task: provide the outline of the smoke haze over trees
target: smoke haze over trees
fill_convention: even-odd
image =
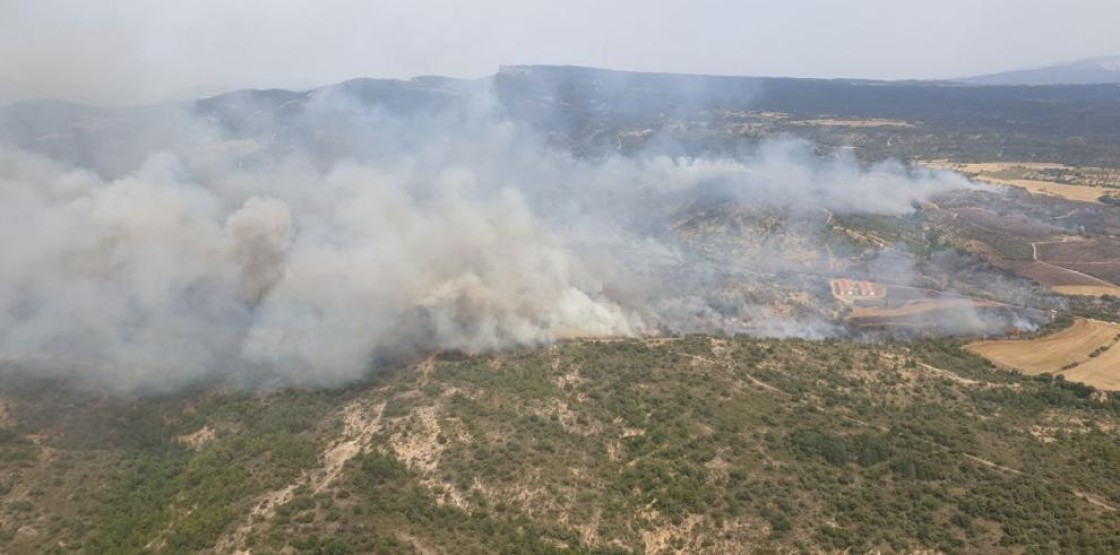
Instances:
[[[714,300],[731,281],[749,279],[681,244],[672,224],[705,197],[755,205],[787,214],[858,211],[902,215],[934,193],[973,185],[955,174],[910,171],[890,162],[865,169],[844,154],[820,158],[806,142],[770,141],[742,156],[700,158],[650,153],[579,158],[545,143],[538,134],[507,119],[486,87],[475,87],[461,99],[430,110],[394,110],[346,90],[312,97],[295,115],[255,108],[253,96],[244,97],[239,128],[164,106],[174,126],[139,128],[161,136],[161,150],[145,153],[138,168],[77,152],[70,163],[10,147],[0,157],[3,270],[0,279],[0,352],[11,364],[47,372],[70,372],[127,389],[172,387],[208,376],[249,384],[336,384],[358,378],[378,360],[446,348],[477,352],[575,337],[626,336],[655,333],[768,331],[782,335],[835,334],[819,324],[765,314],[760,307]],[[753,271],[780,266],[781,252],[747,263]],[[288,134],[285,144],[263,145],[255,138]]]

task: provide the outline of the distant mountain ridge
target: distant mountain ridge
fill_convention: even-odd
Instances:
[[[854,146],[866,161],[928,157],[967,160],[1054,160],[1083,165],[1120,167],[1120,83],[1042,86],[987,86],[951,81],[883,81],[689,75],[620,71],[578,66],[505,66],[494,75],[477,80],[427,76],[408,80],[360,78],[309,90],[240,90],[196,100],[132,107],[98,107],[58,101],[23,101],[0,107],[0,144],[38,153],[118,177],[136,169],[154,149],[178,152],[193,146],[182,143],[182,126],[193,118],[210,126],[227,140],[253,140],[275,160],[292,150],[317,153],[324,161],[366,153],[363,141],[399,140],[373,124],[379,117],[414,118],[472,110],[481,96],[490,100],[494,109],[515,123],[524,124],[578,155],[639,149],[655,138],[686,152],[734,152],[744,144],[778,136],[797,136],[834,147]]]
[[[1061,63],[1037,68],[1007,71],[959,79],[960,82],[976,85],[1071,85],[1120,83],[1120,55],[1112,55]]]

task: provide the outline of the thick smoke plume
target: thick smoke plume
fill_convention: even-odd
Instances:
[[[347,99],[316,99],[302,123],[330,136],[313,147],[275,148],[194,122],[178,150],[151,153],[140,168],[106,178],[100,168],[77,167],[14,148],[0,151],[0,355],[7,364],[40,372],[73,373],[124,389],[165,389],[211,377],[253,386],[289,384],[332,385],[362,377],[380,359],[446,348],[477,352],[576,338],[699,331],[814,335],[833,333],[826,324],[809,324],[723,294],[729,284],[782,264],[782,248],[753,260],[720,260],[684,244],[675,223],[707,203],[738,202],[809,221],[826,211],[904,214],[933,193],[970,185],[955,174],[913,173],[891,164],[865,169],[849,158],[816,156],[807,144],[791,141],[768,142],[747,158],[693,159],[655,155],[575,158],[500,117],[484,98],[467,109],[404,118],[369,109],[357,117]],[[345,118],[361,120],[361,128],[334,125]]]

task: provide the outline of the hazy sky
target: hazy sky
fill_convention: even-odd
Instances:
[[[392,1],[324,0],[0,0],[0,101],[45,96],[114,104],[143,102],[246,86],[298,86],[331,82],[357,76],[404,77],[427,74],[473,77],[494,73],[500,64],[570,64],[637,70],[748,75],[887,78],[948,78],[1120,53],[1120,3],[1116,0],[767,0],[570,0],[547,2],[527,0],[404,0]]]

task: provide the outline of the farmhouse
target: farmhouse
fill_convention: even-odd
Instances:
[[[836,299],[847,304],[862,306],[876,306],[885,304],[887,299],[886,288],[879,284],[868,281],[841,278],[830,280],[831,292]]]

